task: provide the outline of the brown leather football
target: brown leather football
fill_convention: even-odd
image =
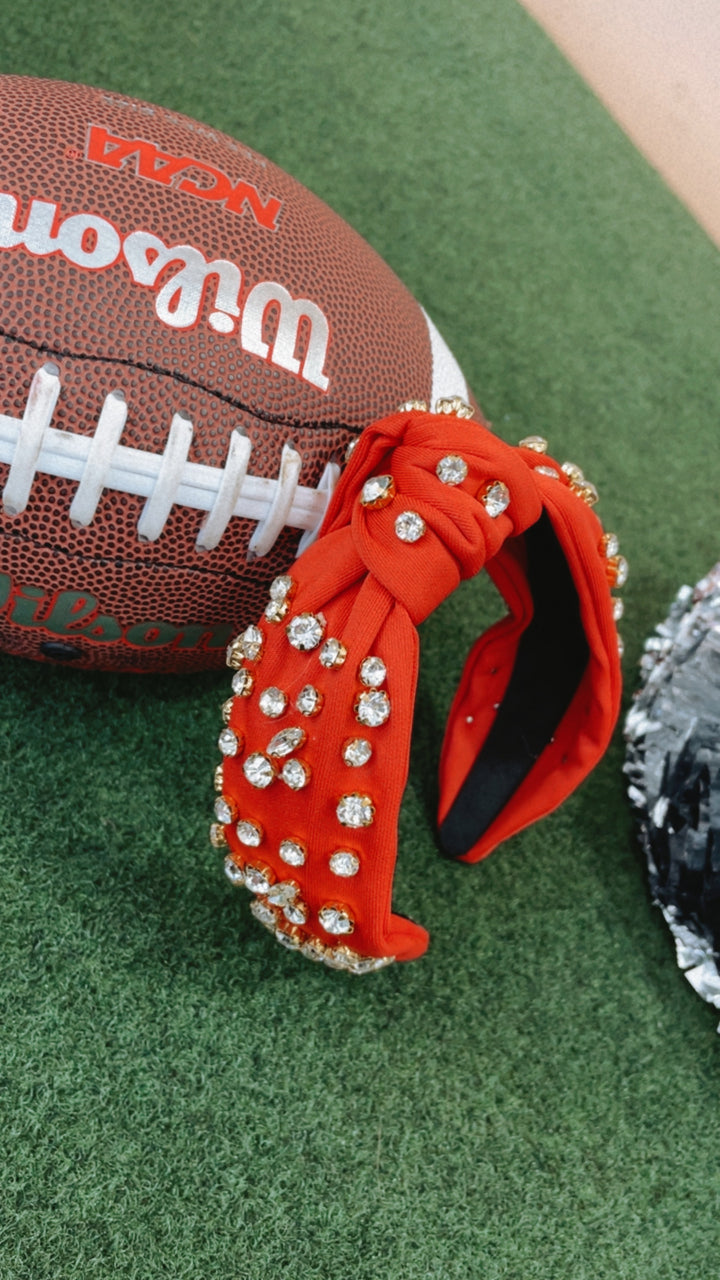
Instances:
[[[409,399],[470,398],[462,373],[427,314],[367,243],[304,187],[249,147],[172,111],[86,86],[0,75],[0,495],[0,648],[25,657],[126,671],[189,671],[223,664],[228,639],[261,612],[270,580],[285,569],[318,527],[349,441],[369,423]]]

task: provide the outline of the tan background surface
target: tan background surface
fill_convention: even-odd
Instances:
[[[546,31],[641,150],[716,242],[720,245],[720,3],[716,0],[519,0]]]

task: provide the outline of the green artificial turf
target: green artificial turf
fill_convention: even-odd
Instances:
[[[661,915],[652,908],[623,790],[621,734],[594,775],[559,812],[472,869],[443,862],[434,843],[435,776],[442,725],[467,647],[498,610],[491,587],[467,583],[422,628],[423,660],[410,782],[402,812],[396,906],[432,930],[425,959],[358,980],[314,966],[281,950],[249,916],[245,895],[229,887],[206,840],[224,676],[151,680],[50,668],[2,657],[0,1171],[0,1277],[4,1280],[680,1280],[718,1274],[718,1018],[680,976]],[[605,527],[617,530],[632,567],[624,625],[628,702],[643,641],[682,582],[694,582],[717,558],[720,257],[514,0],[418,0],[402,6],[345,0],[190,0],[12,6],[1,0],[0,71],[83,80],[179,109],[245,140],[303,180],[368,238],[427,307],[456,353],[496,431],[512,442],[531,431],[549,435],[553,453],[578,461],[601,491]]]

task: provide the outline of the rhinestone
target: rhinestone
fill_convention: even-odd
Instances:
[[[234,699],[230,698],[223,703],[221,709],[221,714],[223,722],[227,725],[229,723],[232,711]]]
[[[622,599],[618,598],[613,598],[613,617],[615,621],[619,621],[624,616],[624,603]]]
[[[261,655],[264,637],[262,631],[256,626],[249,626],[242,634],[240,638],[244,655],[249,660],[257,660]]]
[[[300,692],[297,697],[295,704],[297,710],[305,716],[310,717],[315,716],[320,711],[323,701],[323,696],[316,688],[311,685],[306,685]]]
[[[268,787],[276,777],[276,771],[271,761],[261,753],[252,753],[243,763],[243,772],[248,782],[254,787],[261,789]]]
[[[441,482],[447,485],[455,486],[461,483],[466,479],[468,472],[468,465],[460,455],[445,455],[437,464],[436,472]]]
[[[270,598],[274,601],[279,602],[285,602],[295,589],[295,582],[289,575],[282,575],[274,579],[270,586],[269,591]]]
[[[617,639],[618,653],[621,658],[624,654],[625,648],[623,639],[618,635]]]
[[[304,865],[306,858],[306,849],[300,842],[289,839],[281,841],[279,848],[279,856],[286,864],[294,866],[300,866]]]
[[[250,905],[251,912],[260,923],[267,928],[275,930],[277,926],[277,917],[273,909],[266,904],[255,900]]]
[[[306,904],[299,899],[287,905],[284,909],[284,915],[290,924],[300,926],[305,924],[309,913]]]
[[[260,845],[263,837],[263,831],[260,825],[249,820],[241,820],[236,825],[235,829],[238,840],[243,844],[250,847],[256,847]]]
[[[215,800],[214,809],[215,815],[218,821],[223,824],[229,824],[233,822],[237,816],[237,810],[232,800],[222,795]]]
[[[294,758],[286,760],[280,775],[282,779],[291,789],[296,790],[302,789],[309,783],[311,774],[309,766],[303,762]]]
[[[576,483],[582,483],[584,480],[584,474],[581,468],[572,462],[564,462],[561,467],[562,472],[566,474],[570,480]]]
[[[617,556],[619,552],[619,539],[617,535],[613,533],[606,533],[603,537],[600,545],[601,553],[604,557],[609,558]]]
[[[436,401],[435,408],[435,413],[440,414],[452,414],[462,419],[468,419],[473,417],[474,412],[473,408],[458,396],[454,396],[447,398],[441,398]]]
[[[320,909],[318,916],[321,926],[329,933],[335,935],[350,935],[354,930],[354,921],[348,909],[340,906],[326,905]]]
[[[236,637],[227,648],[226,653],[226,665],[231,668],[241,668],[245,656],[241,637]]]
[[[576,482],[571,480],[570,486],[571,490],[589,506],[594,506],[599,500],[599,494],[597,489],[594,485],[587,481]]]
[[[355,716],[359,722],[369,727],[377,727],[383,724],[388,719],[390,712],[390,701],[386,692],[382,690],[375,690],[366,692],[362,692],[358,695],[355,705]]]
[[[213,823],[210,828],[210,843],[215,848],[223,848],[227,846],[227,840],[224,826],[219,823]]]
[[[284,692],[276,687],[273,686],[266,689],[260,694],[258,702],[261,711],[267,718],[276,718],[282,715],[286,709],[287,705],[287,698]]]
[[[235,674],[232,679],[232,688],[235,695],[243,697],[249,696],[252,691],[254,684],[254,677],[246,668],[240,668]]]
[[[242,738],[229,728],[225,728],[221,732],[218,739],[218,746],[222,754],[226,756],[235,756],[242,748]]]
[[[527,449],[540,454],[546,454],[548,446],[548,441],[544,438],[538,435],[530,435],[520,440],[518,447]]]
[[[556,479],[560,479],[560,474],[556,468],[544,465],[539,465],[533,468],[536,473],[543,475],[549,478]]]
[[[307,735],[301,727],[288,727],[274,735],[267,747],[267,755],[277,758],[289,755],[306,741]]]
[[[363,506],[373,509],[377,509],[388,505],[393,499],[395,495],[395,482],[391,475],[374,476],[367,480],[363,486],[360,497],[360,501]]]
[[[350,851],[340,850],[333,853],[329,859],[329,866],[331,871],[337,876],[347,878],[355,876],[358,872],[360,868],[360,861],[357,855]]]
[[[266,607],[264,611],[264,616],[269,622],[277,623],[283,620],[289,611],[289,604],[284,601],[271,600]]]
[[[608,581],[611,587],[621,588],[626,584],[628,577],[629,569],[627,560],[622,556],[614,556],[607,560],[606,570]]]
[[[411,411],[429,412],[429,405],[427,401],[422,399],[408,399],[399,405],[397,409],[397,413],[413,412]]]
[[[226,877],[235,885],[242,885],[246,882],[242,866],[235,861],[233,857],[229,856],[224,859],[224,869]]]
[[[347,953],[349,949],[342,947],[330,947],[325,950],[324,963],[331,969],[347,972],[350,966],[350,962]]]
[[[347,655],[347,650],[340,640],[333,637],[327,640],[320,651],[319,658],[322,665],[328,669],[339,667],[345,662]]]
[[[316,962],[322,962],[325,958],[325,948],[318,940],[310,940],[301,946],[301,954],[307,958]]]
[[[381,659],[374,656],[370,656],[363,661],[359,669],[359,678],[362,684],[368,687],[377,688],[385,681],[387,673],[385,665]]]
[[[349,766],[357,767],[365,765],[370,759],[372,755],[372,746],[366,739],[356,738],[347,741],[343,746],[342,751],[343,760]]]
[[[286,628],[286,634],[291,645],[301,651],[309,651],[315,648],[321,643],[324,633],[324,619],[311,613],[303,613],[293,618]]]
[[[274,877],[272,871],[267,867],[260,867],[249,864],[245,866],[245,872],[244,877],[246,886],[254,893],[264,895],[268,893],[272,886]]]
[[[374,819],[375,810],[371,798],[366,794],[351,793],[341,797],[336,809],[337,817],[342,825],[352,828],[359,828],[371,825]]]
[[[219,764],[215,769],[214,774],[214,790],[217,792],[222,792],[224,783],[223,780],[223,765]]]
[[[276,942],[290,950],[298,950],[302,945],[302,934],[294,930],[286,930],[278,928],[275,934]]]
[[[399,540],[408,543],[415,543],[426,533],[426,524],[420,515],[412,511],[405,511],[395,518],[395,533]]]
[[[395,959],[395,956],[379,957],[358,957],[350,966],[350,971],[352,974],[359,975],[377,971],[393,963]]]
[[[293,881],[281,881],[272,885],[267,892],[268,901],[273,905],[283,909],[296,901],[299,891],[299,886]]]
[[[358,442],[358,437],[350,440],[346,447],[344,458],[345,463],[348,463],[354,452]]]
[[[487,484],[479,496],[488,513],[491,518],[496,518],[506,510],[510,502],[510,494],[508,488],[502,481],[496,480]]]

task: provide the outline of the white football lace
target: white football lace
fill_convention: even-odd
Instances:
[[[105,398],[94,433],[90,438],[51,427],[51,421],[62,388],[58,367],[49,361],[35,372],[22,419],[0,414],[0,462],[9,464],[9,474],[1,496],[5,514],[16,517],[26,509],[37,472],[80,482],[69,509],[69,519],[76,528],[90,526],[105,488],[147,498],[136,526],[141,541],[152,542],[159,538],[174,504],[207,512],[194,546],[198,553],[216,548],[234,516],[257,521],[247,552],[252,559],[267,554],[285,525],[303,530],[297,554],[315,538],[341,470],[336,462],[327,462],[316,490],[299,484],[302,458],[290,442],[283,446],[277,479],[248,474],[252,442],[241,429],[232,429],[225,466],[216,468],[187,461],[193,434],[193,422],[180,411],[173,416],[163,454],[157,454],[119,444],[128,413],[123,391],[113,389]]]

